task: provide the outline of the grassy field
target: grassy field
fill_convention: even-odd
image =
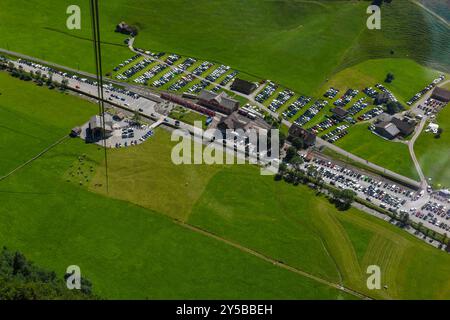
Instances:
[[[379,59],[369,60],[356,65],[341,71],[328,81],[324,87],[319,90],[316,95],[322,95],[330,87],[334,87],[338,89],[343,93],[349,88],[361,90],[367,87],[374,87],[375,83],[380,83],[393,92],[394,95],[404,104],[417,93],[439,76],[442,72],[430,69],[422,66],[410,59],[394,59]],[[386,75],[389,73],[394,74],[395,78],[392,83],[385,83]]]
[[[170,161],[171,143],[168,133],[158,129],[153,137],[140,146],[109,151],[110,189],[107,197],[104,191],[104,166],[101,149],[76,139],[66,141],[7,179],[0,181],[0,244],[21,251],[37,263],[62,275],[68,265],[79,264],[83,274],[93,282],[96,293],[105,298],[269,298],[347,299],[352,297],[285,270],[174,223],[173,219],[185,221],[317,276],[364,292],[376,298],[450,299],[450,283],[448,276],[450,257],[392,226],[356,210],[339,212],[324,198],[303,186],[294,187],[259,175],[257,168],[250,166],[176,166]],[[450,66],[447,29],[409,2],[395,2],[383,12],[383,31],[369,32],[365,26],[367,2],[341,1],[195,1],[116,1],[102,2],[103,70],[110,70],[131,54],[123,44],[124,36],[113,32],[115,25],[123,20],[140,27],[136,45],[153,50],[179,53],[228,64],[257,78],[269,78],[302,93],[311,94],[335,81],[340,86],[357,86],[384,78],[388,70],[396,75],[391,90],[406,100],[433,75],[408,59],[413,59],[431,67],[444,69]],[[72,127],[88,120],[98,110],[92,103],[20,81],[0,72],[0,175],[5,174],[69,132]],[[65,9],[75,1],[3,0],[0,6],[0,47],[93,72],[94,59],[88,59],[92,51],[87,3],[79,1],[82,9],[82,30],[69,31],[65,27]],[[336,144],[370,161],[407,176],[418,178],[405,145],[386,141],[368,132],[366,124],[350,128],[350,134]],[[418,140],[416,150],[427,174],[437,179],[448,179],[447,148],[448,128],[439,141],[424,135]],[[378,264],[382,271],[382,284],[389,287],[380,291],[368,291],[365,286],[366,266]],[[442,126],[446,128],[447,113],[443,113]],[[42,9],[42,15],[24,7]],[[390,57],[386,60],[361,61]]]
[[[194,125],[194,122],[197,121],[201,122],[204,130],[206,127],[205,122],[207,118],[206,116],[193,111],[186,109],[188,108],[176,107],[170,112],[169,117],[182,121],[189,124]]]
[[[413,179],[418,179],[418,176],[411,158],[410,157],[407,145],[399,142],[394,142],[385,140],[369,131],[367,124],[358,124],[348,128],[349,134],[335,143],[338,146],[364,159],[388,169]]]
[[[181,299],[208,298],[258,298],[277,299],[316,298],[339,299],[352,297],[277,267],[222,243],[184,228],[160,213],[126,202],[105,197],[89,191],[85,180],[81,186],[78,179],[91,178],[90,166],[102,175],[102,170],[97,168],[102,162],[103,151],[95,145],[87,145],[79,139],[69,139],[5,180],[0,181],[0,191],[2,202],[0,209],[0,243],[12,249],[18,249],[38,264],[55,271],[61,277],[67,266],[73,264],[79,265],[84,276],[93,282],[95,292],[103,298],[177,298]],[[27,150],[28,154],[21,154],[22,158],[32,157],[44,147],[32,149],[26,133],[34,127],[24,120],[26,115],[42,128],[40,133],[56,133],[60,130],[65,133],[84,116],[88,119],[96,110],[94,105],[57,93],[62,98],[54,98],[55,92],[0,74],[2,93],[0,99],[8,98],[9,104],[0,103],[1,109],[10,112],[9,125],[15,129],[15,135],[2,136],[2,142],[13,147],[2,150],[2,159],[14,159],[22,164],[22,159],[16,159],[18,150]],[[151,201],[174,211],[183,212],[184,208],[180,203],[189,203],[191,195],[187,187],[176,193],[177,183],[165,183],[178,176],[176,172],[164,171],[163,167],[167,160],[161,150],[157,147],[155,154],[148,154],[149,149],[143,148],[149,158],[159,159],[153,168],[166,180],[154,181],[156,191],[152,196],[149,189],[144,190]],[[196,172],[184,171],[179,167],[179,183],[189,181],[193,189],[206,185],[207,168],[196,167]],[[59,112],[53,110],[63,121],[50,116],[48,112],[52,110],[52,100],[57,100]],[[113,185],[129,184],[123,175],[113,176]],[[47,99],[47,105],[36,105],[48,111],[37,112],[32,102]],[[163,139],[151,141],[158,147],[167,145],[167,132]],[[0,169],[4,172],[10,169],[11,163],[2,160]],[[135,149],[131,148],[126,156],[132,159]],[[34,101],[22,101],[24,97],[33,97]],[[163,196],[171,200],[172,205],[164,202]],[[147,172],[151,172],[152,167],[142,166]],[[123,162],[124,153],[117,152]],[[74,171],[81,173],[73,176]],[[139,192],[136,185],[133,190]]]
[[[450,107],[447,105],[438,115],[437,122],[443,130],[440,138],[436,139],[432,133],[422,132],[414,145],[414,149],[425,175],[432,178],[432,183],[437,187],[450,187],[450,160],[448,152],[450,144]]]
[[[294,266],[317,273],[324,277],[337,281],[342,278],[343,283],[364,291],[367,265],[379,265],[382,271],[382,284],[389,287],[379,292],[368,292],[378,298],[442,298],[449,295],[450,283],[446,276],[450,257],[417,240],[385,222],[353,209],[344,213],[336,211],[325,199],[316,197],[313,191],[305,187],[296,187],[280,182],[274,182],[271,178],[258,176],[256,171],[245,167],[238,169],[218,172],[210,181],[205,192],[193,209],[189,222],[265,253]],[[428,264],[425,262],[428,255],[433,263]],[[431,280],[434,275],[437,279]]]
[[[71,128],[82,124],[88,120],[90,115],[94,114],[98,110],[96,105],[73,96],[55,90],[51,90],[18,80],[4,72],[0,72],[0,151],[2,155],[6,154],[10,157],[0,157],[0,177],[12,170],[48,146],[70,133]],[[70,108],[63,108],[65,104],[74,105]],[[45,126],[42,122],[42,118],[46,120]]]
[[[110,70],[132,54],[123,44],[124,36],[113,32],[116,24],[123,20],[139,27],[140,31],[135,45],[156,51],[172,52],[227,64],[258,79],[270,79],[301,93],[311,95],[319,88],[337,71],[369,59],[388,58],[408,58],[439,69],[449,70],[450,63],[448,43],[450,34],[445,26],[419,7],[407,1],[397,2],[383,7],[383,26],[381,30],[371,31],[366,28],[366,15],[367,1],[300,1],[284,0],[280,1],[238,0],[198,1],[176,0],[160,1],[136,0],[132,1],[113,0],[101,3],[101,20],[104,70]],[[67,17],[65,13],[67,6],[75,2],[70,0],[25,1],[4,0],[1,5],[0,16],[2,23],[0,42],[1,47],[89,71],[94,71],[94,59],[87,59],[92,53],[90,22],[87,1],[78,1],[82,14],[82,30],[68,30],[65,25]]]
[[[272,177],[261,176],[255,166],[175,166],[169,159],[172,145],[167,132],[161,129],[145,143],[136,147],[109,151],[110,191],[108,197],[101,195],[103,189],[95,186],[103,183],[103,151],[96,146],[87,145],[78,139],[67,140],[37,160],[0,183],[2,202],[0,209],[0,243],[23,252],[38,264],[62,274],[68,264],[79,264],[83,274],[93,282],[96,293],[106,298],[320,298],[338,299],[351,297],[258,259],[226,244],[189,230],[174,222],[172,218],[185,221],[222,237],[325,279],[357,289],[377,298],[450,298],[450,285],[447,276],[450,257],[390,225],[353,209],[340,213],[325,198],[316,196],[313,191],[303,186],[294,187],[283,182],[274,182]],[[14,88],[2,91],[2,96],[14,94],[17,101],[32,90],[36,100],[40,96],[49,98],[54,92],[12,78],[3,78],[14,83]],[[368,264],[378,264],[382,269],[382,281],[389,286],[380,292],[370,292],[364,287],[366,276],[365,269]],[[61,111],[70,114],[70,109],[82,108],[71,97],[62,95]],[[35,112],[35,120],[46,130],[51,130],[54,120],[45,114]],[[18,132],[26,132],[29,126],[14,116],[11,120]],[[15,157],[14,149],[6,149],[3,157]],[[94,105],[88,105],[86,117],[96,111]],[[16,109],[31,110],[28,104]],[[12,89],[23,84],[20,92]],[[79,177],[87,178],[80,186]]]

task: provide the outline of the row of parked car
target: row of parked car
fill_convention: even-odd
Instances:
[[[221,86],[225,86],[230,82],[237,76],[238,72],[239,71],[233,71],[233,72],[227,75],[220,83]]]
[[[347,110],[348,112],[348,116],[353,116],[355,115],[364,109],[369,105],[365,100],[366,98],[364,97],[362,98],[361,98]]]
[[[348,124],[343,124],[334,129],[330,132],[321,137],[331,143],[333,143],[347,135],[348,133],[347,128],[348,130],[349,126]]]
[[[410,106],[420,99],[421,97],[434,88],[434,87],[445,79],[445,75],[443,74],[442,74],[437,78],[432,81],[432,82],[419,92],[412,97],[407,103],[408,106]]]
[[[368,184],[376,189],[382,190],[386,192],[389,192],[396,196],[401,196],[412,200],[416,200],[421,195],[409,189],[393,184],[389,182],[380,180],[375,178],[371,176],[362,174],[357,171],[350,169],[342,167],[330,161],[325,160],[316,158],[312,161],[320,166],[324,166],[336,171],[343,173],[349,177],[362,181]]]
[[[213,63],[206,61],[203,62],[203,63],[194,70],[193,71],[192,73],[197,76],[199,76],[205,72],[207,70],[213,66]]]
[[[317,134],[330,128],[337,124],[337,121],[333,118],[328,118],[323,121],[313,126],[311,129],[313,133]]]
[[[172,84],[169,88],[170,91],[177,91],[184,87],[195,79],[191,74],[187,74],[189,75],[184,76],[176,82]]]
[[[395,210],[400,207],[401,204],[406,202],[406,200],[401,198],[397,195],[390,194],[387,190],[383,190],[382,181],[377,181],[371,177],[362,174],[350,169],[343,167],[322,159],[314,159],[314,163],[318,165],[317,171],[323,178],[327,179],[330,184],[341,189],[345,188],[353,190],[358,193],[360,193],[360,196],[365,195],[367,201],[372,201],[372,199],[376,199],[381,202],[380,207],[385,208],[388,206],[390,210]]]
[[[198,93],[205,88],[211,83],[205,80],[201,80],[200,82],[194,85],[188,89],[188,92],[191,93]]]
[[[311,100],[311,98],[309,97],[304,96],[300,96],[297,100],[290,105],[282,114],[282,115],[285,119],[294,117],[298,112],[301,109],[308,104]]]
[[[358,118],[359,121],[366,121],[372,119],[381,114],[384,112],[383,108],[379,106],[376,107],[366,112],[360,116]]]
[[[321,100],[317,100],[311,107],[309,107],[307,111],[294,121],[300,126],[304,125],[308,122],[321,110],[326,106],[328,105],[328,101]]]
[[[142,55],[137,54],[137,55],[134,56],[128,59],[121,63],[113,69],[114,71],[115,72],[116,72],[128,65],[134,61]]]
[[[338,107],[343,107],[349,103],[359,92],[358,90],[354,89],[348,89],[345,94],[334,102],[333,104]]]
[[[375,85],[375,87],[384,93],[387,94],[390,101],[397,102],[398,100],[390,90],[385,87],[381,84],[380,85],[379,83]]]
[[[212,82],[214,82],[229,70],[231,68],[228,66],[222,65],[217,68],[218,69],[213,70],[210,74],[206,76],[206,79]]]
[[[137,63],[131,67],[120,74],[116,75],[116,79],[123,80],[127,80],[129,79],[139,72],[143,70],[149,65],[154,62],[154,60],[149,58],[145,58],[145,59]]]
[[[174,67],[176,68],[170,70],[158,79],[154,81],[153,81],[152,85],[157,88],[162,86],[170,81],[180,74],[184,72],[183,71],[181,68]]]
[[[169,67],[165,64],[161,63],[162,64],[158,64],[135,79],[134,82],[139,84],[143,84],[147,85],[149,80],[167,68]]]
[[[331,87],[325,92],[324,97],[331,99],[335,98],[336,96],[339,92],[339,90],[335,88]]]
[[[428,201],[425,205],[422,206],[421,210],[429,211],[429,212],[433,213],[442,217],[447,217],[447,219],[450,219],[450,209],[446,209],[448,208],[442,204],[432,201]]]
[[[275,99],[270,103],[269,108],[270,110],[274,112],[277,110],[284,104],[294,96],[294,92],[288,89],[284,89],[286,90],[281,91]]]
[[[175,54],[170,54],[165,60],[164,62],[169,65],[171,66],[181,58],[179,55]]]
[[[48,73],[57,74],[65,78],[71,79],[87,84],[94,86],[97,86],[97,82],[93,80],[86,78],[82,78],[74,74],[57,70],[51,67],[44,66],[40,64],[36,63],[23,59],[17,59],[17,63],[27,65],[31,67]],[[134,99],[140,98],[140,95],[131,91],[124,89],[115,87],[110,83],[104,83],[103,86],[107,93],[111,92],[115,92],[121,94],[126,95]]]
[[[371,87],[367,87],[361,91],[366,94],[368,97],[372,98],[376,98],[377,94],[378,96],[378,91]]]
[[[260,92],[256,95],[255,99],[256,101],[261,103],[265,101],[271,96],[272,96],[278,87],[278,85],[270,81],[269,81],[266,87]]]

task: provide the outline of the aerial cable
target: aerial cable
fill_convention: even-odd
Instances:
[[[97,92],[99,111],[99,115],[101,120],[102,130],[102,137],[104,151],[105,165],[106,191],[108,194],[109,190],[108,163],[107,154],[106,136],[105,134],[106,130],[105,115],[104,99],[103,90],[103,79],[102,70],[101,51],[100,28],[99,17],[98,0],[90,0],[90,9],[92,32],[94,48],[95,62],[96,70],[97,88]]]

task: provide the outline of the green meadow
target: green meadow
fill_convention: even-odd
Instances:
[[[79,139],[67,139],[39,158],[0,182],[2,205],[0,209],[0,244],[21,251],[38,264],[56,272],[61,278],[68,265],[78,264],[83,274],[93,282],[95,292],[103,298],[170,299],[244,298],[291,299],[345,299],[353,297],[334,289],[275,266],[225,244],[189,230],[173,222],[168,216],[141,206],[99,195],[88,190],[93,173],[102,174],[103,150],[95,145],[87,145]],[[9,127],[15,128],[11,134],[5,135],[2,127],[2,147],[6,144],[9,148],[2,149],[1,173],[8,172],[33,156],[68,132],[75,125],[88,120],[90,115],[96,114],[96,105],[16,79],[0,72],[1,93],[0,98],[0,110],[7,116]],[[164,182],[160,180],[154,185],[158,194],[152,195],[152,202],[169,208],[170,204],[160,201],[164,197],[170,197],[179,213],[186,209],[178,204],[192,202],[189,192],[175,194],[169,189],[160,189]],[[188,171],[185,177],[193,187],[206,185],[205,177],[198,172],[197,176]],[[170,181],[171,173],[163,170],[167,159],[161,157],[159,166],[143,168],[149,173],[154,169]],[[30,131],[46,140],[40,145],[34,145],[26,133]],[[46,112],[37,112],[36,108],[52,110],[57,109],[66,116],[52,117]],[[156,133],[163,145],[167,145],[169,136],[163,131]],[[127,184],[121,180],[122,174],[117,181],[112,177],[112,185]],[[35,99],[17,103],[22,97],[32,97]],[[160,153],[146,155],[150,158],[159,157]],[[46,105],[40,105],[35,103],[46,100]]]
[[[84,275],[93,282],[95,292],[104,298],[232,298],[344,299],[353,298],[310,279],[280,268],[225,243],[185,228],[176,221],[186,222],[239,245],[329,281],[341,284],[376,298],[450,298],[450,283],[447,279],[449,256],[383,221],[371,217],[354,209],[341,213],[324,198],[304,186],[293,186],[259,174],[258,168],[247,165],[175,165],[170,160],[172,145],[169,133],[159,128],[153,137],[140,146],[108,151],[109,193],[105,193],[103,150],[95,145],[88,145],[78,139],[68,139],[25,167],[0,182],[2,205],[0,209],[0,243],[21,251],[37,263],[62,275],[68,264],[79,264]],[[87,118],[96,112],[96,106],[74,97],[36,86],[3,74],[0,78],[2,84],[1,107],[12,114],[30,113],[46,133],[58,123],[62,134],[82,121],[80,113]],[[47,98],[47,109],[54,106],[52,95],[58,95],[57,107],[68,114],[77,109],[75,114],[60,122],[44,113],[33,112],[32,100],[26,104],[2,103],[5,97],[17,100],[32,93],[37,100]],[[381,265],[386,290],[370,291],[365,287],[366,267],[372,264]],[[9,122],[17,132],[16,146],[23,146],[28,141],[19,134],[28,131],[29,124],[11,115]],[[13,159],[18,153],[13,149],[6,149],[4,158]],[[2,162],[2,171],[8,171],[10,163]],[[6,91],[6,83],[12,83]]]
[[[84,276],[92,281],[95,294],[107,299],[349,299],[354,297],[268,262],[246,252],[247,248],[300,270],[379,299],[450,299],[450,257],[386,222],[354,209],[340,213],[327,199],[304,186],[293,186],[259,174],[259,169],[249,165],[174,165],[170,157],[173,144],[167,131],[157,128],[154,136],[139,146],[108,150],[109,189],[106,193],[104,151],[96,145],[87,145],[79,139],[67,139],[39,158],[0,182],[0,244],[21,252],[38,264],[62,276],[68,265],[78,264]],[[450,71],[449,30],[410,1],[397,1],[383,7],[383,27],[381,31],[368,31],[365,24],[368,1],[349,1],[171,0],[101,1],[103,68],[106,72],[133,55],[123,43],[125,36],[113,32],[116,24],[123,20],[140,28],[136,46],[156,51],[171,52],[226,64],[254,79],[270,79],[303,94],[320,95],[331,84],[342,90],[349,87],[360,89],[383,81],[388,72],[394,73],[396,79],[388,87],[404,102],[435,77],[439,70]],[[27,83],[0,72],[0,176],[5,175],[69,133],[71,128],[87,121],[98,110],[96,105],[75,96]],[[0,7],[0,47],[83,70],[94,71],[88,2],[63,0],[2,0]],[[418,177],[405,144],[386,141],[370,133],[366,124],[351,126],[349,135],[335,144],[367,160],[414,179]],[[444,130],[440,140],[424,133],[418,140],[415,148],[426,175],[443,184],[450,178],[448,159],[449,116],[447,106],[437,120]],[[67,5],[79,4],[82,12],[82,30],[66,30]],[[365,286],[369,264],[381,267],[383,289],[372,291]],[[183,223],[195,226],[226,240],[221,241],[184,227]],[[231,241],[244,249],[231,246],[225,241]],[[194,120],[194,114],[187,114],[187,120]]]
[[[349,134],[342,139],[338,140],[335,144],[340,147],[364,159],[383,167],[410,178],[418,180],[419,178],[408,150],[408,146],[404,143],[385,140],[369,131],[367,122],[353,126],[348,129]]]
[[[449,157],[450,135],[450,108],[448,104],[437,116],[436,121],[443,130],[440,138],[435,138],[434,134],[425,132],[423,131],[415,143],[414,148],[416,155],[426,176],[432,179],[432,184],[436,187],[450,187],[450,161]]]
[[[381,30],[367,30],[366,25],[367,1],[333,1],[325,0],[313,1],[205,0],[196,1],[178,0],[157,1],[153,0],[113,0],[100,3],[103,58],[103,69],[106,73],[132,54],[123,43],[125,36],[114,32],[115,26],[122,21],[138,26],[140,31],[136,39],[136,46],[156,51],[171,52],[227,64],[258,79],[270,79],[301,93],[311,95],[338,71],[370,59],[393,58],[411,59],[439,70],[449,70],[450,63],[448,43],[450,35],[444,24],[410,1],[396,1],[383,7],[383,24]],[[0,6],[0,17],[2,21],[0,47],[88,71],[94,71],[88,1],[50,0],[42,1],[4,0]],[[66,8],[72,4],[78,4],[82,10],[81,30],[67,30],[66,25]]]

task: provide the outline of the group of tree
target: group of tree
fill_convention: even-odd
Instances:
[[[336,207],[340,210],[348,210],[350,207],[353,201],[355,200],[356,194],[353,190],[347,189],[332,189],[331,193],[332,195],[332,200]]]
[[[13,63],[13,62],[9,61],[8,63],[4,62],[0,64],[2,69],[6,69],[12,76],[20,79],[26,81],[33,81],[39,86],[46,85],[50,89],[58,88],[62,91],[65,91],[68,87],[68,80],[64,79],[59,83],[53,80],[53,75],[50,71],[48,75],[42,74],[40,70],[27,72],[20,66],[17,69]]]
[[[385,80],[386,83],[391,83],[395,78],[394,74],[390,73],[388,73]]]
[[[389,101],[386,105],[386,112],[391,115],[401,112],[405,110],[405,108],[400,102],[396,101]]]
[[[92,292],[92,286],[90,282],[82,277],[81,282],[81,290],[75,289],[71,290],[67,288],[64,277],[58,278],[55,272],[45,270],[37,266],[28,260],[22,253],[11,251],[4,247],[0,254],[0,300],[72,300],[86,300],[99,299]]]
[[[440,127],[439,127],[436,132],[434,136],[434,138],[439,139],[440,139],[441,136],[443,132],[443,129]]]

